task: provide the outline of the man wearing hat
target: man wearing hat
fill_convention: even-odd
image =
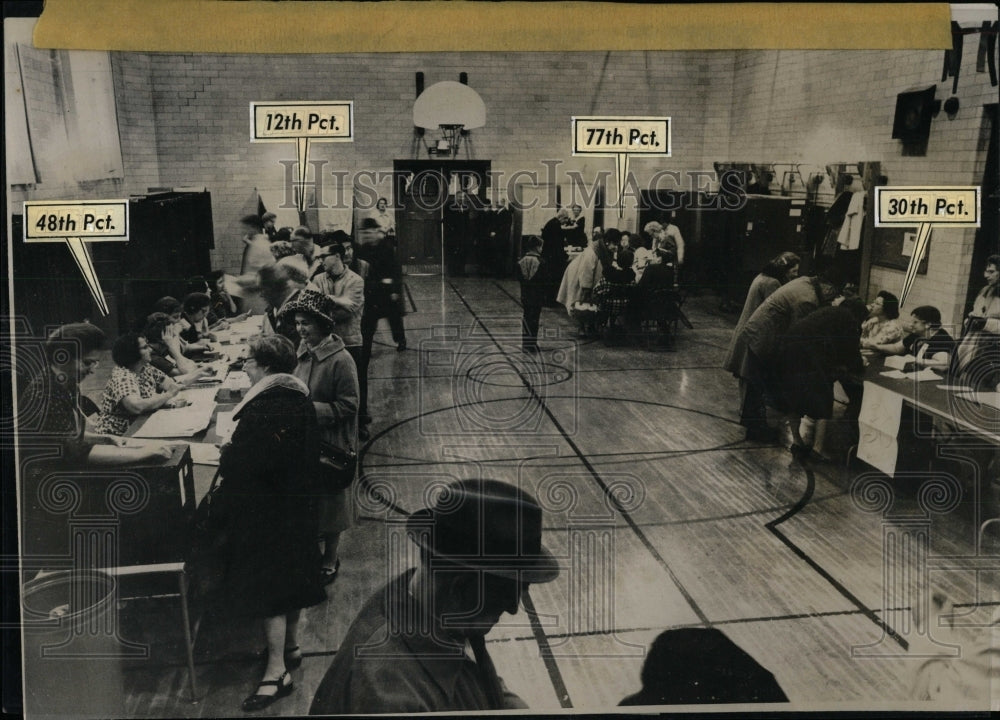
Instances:
[[[420,564],[389,582],[366,602],[347,634],[317,690],[310,709],[311,715],[496,710],[526,707],[522,700],[505,689],[485,648],[485,638],[504,612],[516,614],[522,596],[530,583],[549,582],[559,575],[558,561],[541,545],[542,512],[534,498],[513,485],[493,480],[461,480],[446,486],[434,505],[411,514],[406,521],[407,534],[420,548]]]

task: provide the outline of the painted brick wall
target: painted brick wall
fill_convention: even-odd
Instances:
[[[738,53],[735,62],[730,154],[739,158],[797,162],[818,166],[837,161],[880,161],[891,185],[980,185],[986,146],[980,142],[984,103],[997,102],[997,89],[989,85],[988,74],[974,72],[978,39],[965,41],[958,92],[961,108],[955,120],[948,120],[943,110],[932,123],[926,157],[902,156],[902,143],[891,138],[897,93],[936,85],[936,98],[944,100],[952,95],[952,78],[940,83],[944,51],[866,51],[853,53],[788,51]],[[946,323],[961,321],[975,230],[938,228],[933,231],[927,274],[918,277],[905,304],[908,308],[931,303],[939,308]],[[898,293],[902,287],[903,271],[876,266],[871,271],[871,289],[886,289]]]
[[[154,139],[159,163],[157,175],[146,162],[136,163],[144,174],[165,186],[205,186],[212,194],[216,236],[215,264],[231,269],[238,268],[242,252],[240,219],[256,189],[271,197],[284,198],[285,170],[277,161],[295,159],[294,143],[254,144],[249,142],[249,102],[268,100],[353,100],[355,111],[355,142],[311,145],[310,160],[328,160],[327,170],[391,172],[394,159],[413,158],[412,110],[416,71],[424,71],[426,87],[441,80],[456,80],[462,71],[487,105],[487,127],[473,132],[474,157],[492,160],[492,169],[508,176],[518,170],[534,171],[544,183],[547,171],[541,159],[559,159],[555,181],[566,184],[565,172],[577,169],[589,183],[602,170],[611,171],[609,194],[614,190],[613,159],[570,156],[570,117],[589,114],[673,116],[674,157],[633,160],[632,169],[640,183],[657,170],[701,170],[727,135],[731,53],[634,53],[516,54],[457,53],[453,54],[284,56],[192,55],[117,56],[115,66],[128,76],[145,77],[147,66],[153,119],[140,132],[141,144]],[[387,183],[378,188],[383,195],[391,189]],[[135,96],[136,111],[145,96]],[[634,217],[626,216],[623,223],[634,224]]]

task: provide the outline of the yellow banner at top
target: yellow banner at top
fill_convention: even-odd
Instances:
[[[34,44],[41,48],[166,52],[299,53],[462,51],[716,50],[727,49],[939,49],[951,47],[950,10],[948,3],[724,3],[656,4],[590,2],[468,2],[464,1],[326,2],[279,2],[256,0],[48,0],[35,30]]]

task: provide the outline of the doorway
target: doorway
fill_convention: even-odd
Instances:
[[[485,206],[490,176],[491,160],[394,160],[394,193],[399,261],[402,265],[440,272],[442,267],[444,238],[443,223],[445,209],[453,203],[456,192],[460,190],[466,193],[475,209]],[[463,243],[474,243],[476,238],[462,238]]]

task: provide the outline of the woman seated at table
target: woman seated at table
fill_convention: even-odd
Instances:
[[[225,611],[232,616],[249,620],[262,617],[267,648],[266,666],[255,693],[242,702],[243,711],[260,710],[292,692],[294,684],[288,672],[302,664],[297,633],[301,609],[326,600],[320,581],[314,484],[318,460],[319,435],[315,413],[307,385],[291,374],[296,363],[294,346],[286,337],[276,334],[252,338],[248,344],[249,358],[243,367],[252,385],[243,401],[233,410],[237,425],[230,442],[221,448],[219,467],[220,484],[212,503],[213,513],[223,521],[222,536],[226,538],[222,565],[222,589]]]
[[[196,292],[187,295],[182,304],[182,314],[181,329],[179,334],[182,339],[190,344],[199,343],[210,343],[217,340],[216,335],[211,331],[208,319],[212,299],[206,293]]]
[[[114,435],[124,435],[132,421],[138,416],[165,407],[180,407],[186,404],[175,397],[185,385],[169,377],[151,364],[152,349],[145,337],[137,333],[129,333],[118,338],[113,345],[111,353],[115,366],[103,393],[96,427],[97,431]],[[208,369],[201,369],[183,379],[189,384],[207,373]]]
[[[210,306],[210,313],[221,320],[225,320],[231,323],[241,321],[247,317],[247,313],[240,313],[236,303],[226,288],[226,273],[222,270],[215,270],[207,274],[206,279],[209,286]]]
[[[357,369],[341,338],[333,334],[334,324],[332,303],[326,295],[305,288],[284,310],[283,315],[290,315],[301,338],[294,375],[308,385],[318,421],[322,441],[342,452],[357,452],[359,389]],[[324,543],[321,573],[322,582],[327,585],[336,579],[340,563],[337,552],[341,533],[354,525],[351,489],[318,489],[320,496],[319,531]]]
[[[887,355],[914,355],[913,368],[904,368],[906,372],[927,368],[943,372],[948,370],[955,343],[952,337],[942,328],[940,311],[934,306],[919,306],[911,312],[908,325],[909,334],[896,343],[873,345],[871,349]]]
[[[21,435],[20,449],[22,465],[30,479],[35,477],[33,464],[29,460],[38,451],[47,458],[71,465],[123,465],[170,459],[172,451],[169,446],[153,443],[140,447],[121,447],[122,439],[88,430],[86,421],[80,409],[80,382],[95,370],[105,341],[105,335],[100,329],[88,323],[74,323],[59,327],[49,335],[44,347],[45,366],[29,381],[20,394],[18,406],[18,428]],[[52,456],[53,445],[60,448],[59,456]]]
[[[888,291],[882,290],[877,295],[875,300],[868,306],[870,316],[861,324],[861,352],[866,364],[876,355],[878,346],[893,345],[902,340],[904,333],[902,325],[899,320],[899,302],[897,297]]]
[[[175,378],[188,375],[197,371],[199,367],[194,361],[184,356],[180,347],[180,339],[172,330],[175,323],[171,316],[161,312],[154,312],[146,319],[146,324],[141,333],[147,340],[152,350],[151,364],[166,375]]]
[[[167,315],[170,319],[170,323],[164,330],[164,338],[170,342],[171,350],[176,346],[182,356],[196,355],[209,349],[209,343],[203,339],[196,342],[191,342],[181,337],[181,333],[184,329],[185,325],[183,314],[183,305],[173,297],[167,296],[157,301],[154,305],[154,311]]]

